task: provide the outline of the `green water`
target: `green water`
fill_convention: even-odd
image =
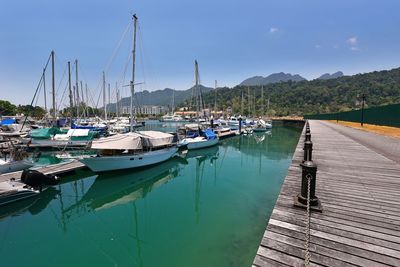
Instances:
[[[46,191],[35,202],[27,201],[0,210],[0,250],[1,266],[251,266],[268,218],[271,213],[300,134],[300,129],[276,125],[271,133],[236,137],[222,141],[220,145],[212,148],[190,152],[185,159],[173,159],[159,165],[142,170],[117,172],[97,176],[89,171],[81,171],[66,179],[64,183]]]

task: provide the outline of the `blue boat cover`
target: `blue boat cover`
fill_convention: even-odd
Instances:
[[[217,136],[213,131],[212,129],[208,129],[204,131],[204,134],[207,139],[213,139],[217,138]]]
[[[16,122],[16,120],[12,118],[10,119],[3,119],[0,124],[1,125],[6,125],[15,124]]]

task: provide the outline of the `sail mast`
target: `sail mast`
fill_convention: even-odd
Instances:
[[[77,113],[77,117],[79,117],[79,111],[80,103],[79,90],[78,73],[78,61],[76,58],[75,63],[75,75],[76,81],[75,85],[76,93],[76,105]]]
[[[262,84],[261,91],[261,116],[265,115],[264,114],[264,99],[263,90],[263,86]]]
[[[195,78],[196,102],[196,110],[197,122],[199,122],[199,117],[200,101],[199,84],[199,78],[198,67],[198,63],[196,59],[195,62]]]
[[[46,86],[45,71],[46,70],[44,67],[43,72],[43,81],[44,97],[44,102],[46,114],[47,116],[47,103],[46,90]]]
[[[104,87],[106,87],[105,83],[106,85],[105,78],[105,73],[103,70],[103,100],[104,116],[104,120],[107,121],[107,113],[106,98],[106,88]]]
[[[69,93],[70,109],[70,122],[72,128],[73,107],[73,96],[71,86],[71,74],[70,65],[70,61],[68,61],[68,79]]]
[[[217,80],[215,80],[215,96],[214,109],[214,113],[216,113],[217,109]]]
[[[134,25],[134,32],[133,41],[132,60],[132,79],[130,83],[131,92],[130,107],[130,130],[132,133],[133,129],[133,103],[134,91],[135,73],[136,45],[136,40],[137,22],[138,18],[137,18],[136,14],[133,15]]]
[[[52,93],[53,117],[53,122],[57,121],[56,120],[56,106],[55,89],[55,67],[54,58],[55,54],[54,49],[51,53],[52,67]]]

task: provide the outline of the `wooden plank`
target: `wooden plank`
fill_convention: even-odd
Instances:
[[[350,137],[318,121],[310,121],[313,145],[313,158],[318,166],[316,192],[322,202],[324,209],[322,213],[312,213],[311,220],[311,237],[310,250],[313,263],[329,266],[344,266],[348,265],[369,266],[400,266],[400,164],[385,156],[380,148],[375,151],[371,145],[367,147],[355,141],[357,138]],[[303,153],[303,134],[298,143],[280,193],[260,245],[257,255],[253,264],[257,266],[271,266],[281,264],[292,266],[301,265],[304,260],[305,218],[305,210],[293,208],[293,197],[300,192],[301,180],[301,164]]]

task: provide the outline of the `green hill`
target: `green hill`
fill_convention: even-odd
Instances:
[[[379,71],[351,76],[345,76],[334,79],[324,80],[301,81],[297,82],[289,81],[264,85],[264,99],[261,99],[261,86],[249,86],[251,98],[250,103],[248,100],[247,86],[237,86],[233,88],[217,88],[217,108],[220,109],[232,108],[235,114],[241,113],[241,96],[243,91],[244,97],[244,112],[246,115],[248,108],[248,103],[253,107],[255,102],[256,114],[260,114],[263,106],[265,111],[269,98],[270,102],[268,115],[286,116],[287,115],[298,115],[344,111],[359,108],[362,94],[366,93],[366,107],[378,106],[387,104],[400,103],[400,68],[396,68],[388,71]],[[213,90],[212,92],[204,94],[203,98],[207,106],[213,107],[215,99],[215,94]]]

